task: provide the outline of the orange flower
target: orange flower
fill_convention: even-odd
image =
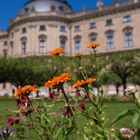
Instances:
[[[87,46],[87,48],[95,48],[102,45],[99,44],[101,43],[95,42],[90,42]]]
[[[96,79],[94,78],[89,78],[89,79],[77,81],[73,86],[73,88],[76,88],[81,87],[85,85],[89,85],[88,84],[96,81]]]
[[[57,85],[61,83],[63,83],[70,79],[71,79],[71,75],[67,73],[64,73],[59,76],[55,77],[54,76],[52,80],[50,80],[47,82],[45,84],[46,87],[51,87]]]
[[[60,54],[64,52],[65,51],[61,48],[58,48],[52,51],[51,52],[51,56],[59,55]]]
[[[32,85],[27,85],[23,87],[18,89],[15,93],[14,96],[21,96],[23,94],[29,94],[29,93],[38,91],[37,87],[35,85],[31,86]]]

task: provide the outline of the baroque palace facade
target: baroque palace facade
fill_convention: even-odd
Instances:
[[[97,48],[97,53],[109,53],[119,51],[136,50],[140,50],[140,0],[127,0],[122,2],[121,0],[114,0],[114,3],[112,5],[104,6],[102,0],[97,0],[97,8],[87,11],[84,7],[82,12],[74,13],[71,6],[67,2],[63,0],[31,0],[26,3],[20,11],[19,11],[14,19],[10,21],[10,24],[6,32],[0,32],[0,56],[11,57],[21,57],[30,56],[49,55],[49,52],[61,46],[64,50],[66,55],[73,56],[80,53],[85,55],[91,53],[90,49],[86,48],[87,43],[90,41],[96,41],[101,43],[102,47]]]

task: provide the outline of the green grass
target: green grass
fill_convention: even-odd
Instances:
[[[126,109],[134,108],[135,107],[133,103],[105,103],[106,106],[105,111],[109,119],[109,124],[114,119],[117,114]],[[9,99],[1,99],[0,102],[0,124],[5,124],[6,120],[6,117],[4,116],[10,116],[8,115],[12,114],[12,110],[17,109],[15,100]],[[119,128],[122,127],[131,127],[132,125],[131,121],[131,117],[128,116],[128,117],[120,121],[116,124],[114,126]],[[28,132],[26,135],[26,138],[27,136],[29,140],[32,139],[37,140],[35,139],[36,135],[36,134]],[[56,106],[54,106],[53,110],[55,111],[59,109],[63,104],[61,102]],[[50,104],[49,102],[48,104]]]

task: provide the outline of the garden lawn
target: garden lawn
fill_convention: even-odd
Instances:
[[[117,114],[126,109],[134,108],[135,107],[133,103],[105,103],[106,106],[105,111],[108,117],[109,117],[109,121],[111,124],[111,122],[115,117]],[[6,116],[10,116],[8,115],[13,114],[12,111],[13,110],[17,108],[16,105],[16,104],[15,100],[11,99],[1,99],[0,102],[0,124],[6,124]],[[131,118],[129,117],[126,118],[120,121],[116,124],[115,123],[115,127],[119,127],[117,128],[124,127],[130,127],[132,126],[131,122]],[[28,139],[26,140],[30,140],[32,139],[37,140],[33,138],[35,138],[35,134],[33,133],[27,133],[27,135],[26,135]],[[58,110],[62,105],[61,101],[60,103],[59,101],[57,106],[54,106],[54,110]],[[47,103],[50,104],[52,103]]]

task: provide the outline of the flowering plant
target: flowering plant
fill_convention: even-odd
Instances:
[[[136,88],[134,87],[128,87],[126,90],[127,94],[130,96],[132,96],[135,102],[137,108],[135,109],[128,109],[121,112],[116,116],[112,122],[112,124],[116,123],[118,121],[123,118],[127,116],[132,116],[132,123],[134,128],[132,130],[128,128],[126,128],[122,130],[120,130],[120,134],[123,134],[119,136],[122,137],[122,136],[126,139],[132,139],[139,140],[140,138],[140,124],[139,126],[140,122],[140,97],[138,92]]]

